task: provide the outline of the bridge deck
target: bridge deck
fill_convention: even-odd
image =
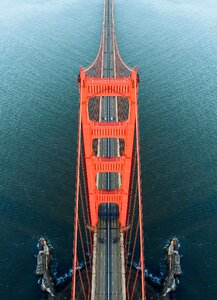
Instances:
[[[95,273],[92,288],[92,299],[126,299],[122,286],[123,280],[122,275],[124,268],[124,259],[120,256],[124,255],[120,240],[120,228],[118,216],[111,216],[112,211],[113,209],[112,204],[105,204],[102,208],[102,216],[99,217],[99,221],[95,235],[95,241],[94,254],[96,259],[94,260],[93,273]],[[112,1],[105,0],[103,27],[104,35],[102,46],[103,47],[102,56],[102,66],[101,77],[107,78],[116,77],[116,73],[114,59],[114,37]],[[101,97],[100,102],[100,122],[113,122],[118,120],[116,97]],[[119,143],[118,139],[112,139],[104,138],[99,141],[98,148],[98,157],[119,157]],[[107,172],[98,174],[97,183],[98,189],[109,190],[119,189],[120,185],[120,178],[117,173],[105,173]]]
[[[95,299],[121,299],[121,262],[120,235],[118,218],[114,217],[108,217],[104,218],[100,218],[97,230],[98,235],[97,244],[97,258],[96,271],[97,275]]]

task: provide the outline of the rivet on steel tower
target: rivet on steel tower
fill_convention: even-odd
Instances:
[[[138,111],[138,88],[139,80],[137,68],[132,69],[124,63],[119,53],[116,38],[114,16],[114,0],[104,0],[102,34],[98,53],[93,63],[88,68],[81,68],[78,80],[80,95],[80,106],[78,128],[78,137],[76,191],[74,226],[73,266],[72,285],[72,299],[146,299],[144,261],[143,228],[142,194],[141,187]]]

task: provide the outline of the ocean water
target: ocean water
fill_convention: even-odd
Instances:
[[[98,49],[101,31],[103,0],[70,0],[0,0],[0,190],[0,299],[5,300],[39,300],[40,294],[34,272],[37,239],[42,235],[48,237],[54,247],[59,273],[63,273],[71,267],[72,256],[73,207],[76,163],[78,98],[77,79],[80,65],[87,66],[94,58]],[[186,0],[115,0],[117,38],[122,56],[130,66],[138,65],[141,80],[139,92],[140,127],[144,212],[146,267],[154,273],[159,274],[164,245],[169,238],[176,236],[180,239],[183,272],[177,294],[179,300],[217,300],[217,237],[217,84],[217,34],[216,1]]]

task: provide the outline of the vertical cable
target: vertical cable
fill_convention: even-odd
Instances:
[[[84,227],[86,238],[88,252],[90,255],[91,251],[89,246],[89,242],[87,230],[88,230],[86,224],[87,226],[85,218],[84,205],[83,201],[82,190],[80,186],[80,195],[81,201],[82,213],[84,221]]]
[[[142,192],[141,187],[142,189],[141,174],[140,155],[140,148],[139,133],[138,114],[138,105],[137,103],[136,116],[136,132],[137,152],[137,160],[138,184],[138,192],[139,198],[138,196],[139,202],[139,213],[140,233],[140,251],[141,267],[141,271],[142,277],[141,275],[142,287],[142,300],[146,300],[145,287],[145,275],[144,270],[145,268],[144,263],[145,265],[144,256],[144,250],[143,231],[143,218],[142,199]],[[134,92],[137,93],[137,91]]]
[[[132,214],[130,231],[129,236],[129,238],[127,242],[128,243],[127,252],[127,256],[129,255],[130,249],[131,240],[132,236],[133,226],[135,218],[136,201],[137,197],[138,189],[138,185],[137,183],[136,188],[134,199],[134,204]]]
[[[84,191],[86,203],[87,210],[88,210],[87,214],[88,222],[89,226],[91,224],[90,219],[90,215],[89,206],[88,199],[87,188],[86,177],[86,173],[84,167],[84,163],[83,158],[84,154],[82,150],[82,157],[81,161],[83,174],[84,184]],[[91,233],[90,235],[90,231],[89,233],[91,244],[91,248],[93,247],[93,243]]]
[[[76,274],[77,254],[77,248],[78,228],[78,209],[79,195],[80,175],[80,168],[81,148],[81,110],[80,108],[79,115],[78,135],[78,148],[77,152],[78,158],[77,162],[76,181],[76,199],[75,208],[74,227],[74,251],[73,256],[74,254],[73,263],[73,268],[72,287],[72,300],[75,300],[76,282]]]
[[[82,276],[81,273],[80,268],[78,268],[78,271],[81,284],[84,297],[85,300],[86,300],[86,296],[85,289]]]
[[[131,295],[131,300],[133,300],[135,290],[138,278],[139,271],[139,267],[140,263],[139,262],[138,267],[136,273],[136,275],[133,287]]]
[[[139,221],[138,221],[136,229],[136,233],[135,235],[133,249],[131,258],[130,267],[129,273],[128,276],[127,284],[127,288],[129,288],[129,286],[131,274],[133,262],[135,251],[138,234],[139,228]]]
[[[83,256],[85,267],[86,273],[88,284],[88,292],[90,289],[90,284],[89,273],[87,268],[87,264],[85,252],[84,247],[83,239],[80,225],[80,222],[78,222],[79,233],[80,237],[82,250]]]

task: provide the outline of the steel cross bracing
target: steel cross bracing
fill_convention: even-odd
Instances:
[[[80,101],[78,144],[78,154],[74,232],[74,245],[72,295],[72,299],[131,299],[135,298],[145,299],[144,260],[140,168],[137,95],[138,97],[138,78],[137,69],[131,69],[122,61],[117,47],[114,20],[114,7],[113,0],[104,0],[104,6],[102,36],[98,54],[94,62],[86,69],[81,68],[79,77]],[[83,255],[84,267],[80,267],[79,262]],[[137,269],[132,266],[136,259]],[[140,284],[136,283],[140,277]]]

